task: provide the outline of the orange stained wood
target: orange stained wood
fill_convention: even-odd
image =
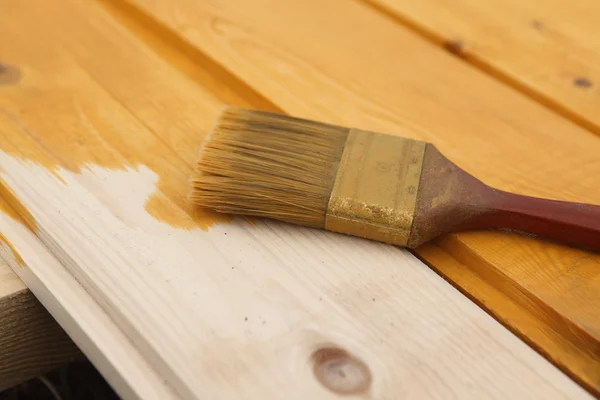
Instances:
[[[525,92],[558,112],[600,134],[600,38],[598,26],[600,18],[600,3],[595,0],[578,0],[574,1],[548,0],[544,2],[512,0],[456,0],[452,1],[438,0],[365,0],[397,19],[399,23],[409,26],[503,81]]]
[[[10,187],[0,178],[0,212],[8,216],[13,220],[22,224],[31,230],[35,231],[37,227],[34,217],[31,214],[20,202]]]
[[[12,244],[6,237],[5,235],[0,232],[0,247],[5,246],[9,249],[13,256],[14,260],[19,267],[23,267],[24,265],[24,261],[22,257]]]
[[[159,175],[156,193],[147,200],[146,209],[154,217],[173,226],[205,229],[215,222],[230,220],[228,216],[190,208],[186,201],[187,183],[204,134],[210,129],[217,111],[224,103],[269,108],[269,103],[253,93],[222,69],[179,41],[162,34],[129,17],[115,19],[96,3],[73,2],[72,6],[56,9],[45,2],[41,2],[35,7],[16,5],[0,15],[1,35],[12,39],[3,43],[1,58],[19,78],[0,86],[0,150],[40,164],[58,176],[61,169],[77,172],[91,164],[113,169],[136,168],[143,164]],[[53,46],[37,46],[32,39],[38,35]],[[4,195],[10,200],[8,186],[2,183]],[[52,13],[51,22],[43,16]],[[65,29],[54,29],[57,23]],[[174,113],[179,117],[172,123]],[[17,208],[19,201],[11,201]]]
[[[2,323],[0,330],[0,391],[58,367],[80,355],[79,349],[27,288],[18,276],[14,274],[6,262],[0,256],[0,319]],[[12,192],[0,178],[0,213],[32,229],[36,229],[35,221],[27,209],[19,203]],[[3,227],[0,223],[0,248],[5,247],[12,255],[13,266],[22,267],[26,265],[20,253],[2,231]],[[13,206],[17,207],[18,211]]]
[[[504,269],[498,268],[466,246],[462,246],[454,234],[445,238],[422,246],[417,254],[435,270],[455,285],[466,295],[486,310],[498,320],[521,337],[530,345],[586,386],[593,392],[597,393],[597,382],[600,348],[598,342],[597,326],[581,324],[581,315],[596,315],[593,296],[587,309],[585,300],[582,296],[589,296],[589,289],[583,291],[581,295],[573,296],[567,293],[561,297],[550,280],[555,271],[548,272],[551,278],[528,279],[503,273],[516,267],[510,265]],[[497,250],[511,255],[511,246],[516,242],[499,234],[489,233],[487,240],[498,240]],[[577,279],[566,277],[560,285],[576,285]],[[595,267],[597,260],[586,258],[587,267]],[[565,311],[567,305],[562,302],[574,304],[580,309]],[[534,295],[544,291],[549,294],[543,297]],[[533,287],[523,287],[524,283],[534,283]],[[598,284],[595,276],[596,281],[587,286],[593,288]],[[580,258],[585,259],[586,255],[582,254]],[[552,288],[546,290],[545,284]]]
[[[14,201],[15,197],[11,190],[7,186],[0,178],[0,190],[2,194],[0,196],[0,212],[10,217],[11,219],[31,228],[31,227],[35,227],[35,223],[30,213],[22,206],[18,211],[23,213],[24,217],[21,216],[11,205],[7,199],[11,198],[17,206],[21,205],[18,201]],[[4,245],[10,250],[17,265],[23,266],[24,262],[22,257],[5,235],[1,231],[1,226],[0,229],[0,246]]]
[[[506,85],[435,47],[409,29],[365,3],[340,0],[310,0],[279,3],[268,0],[256,0],[250,3],[231,0],[198,3],[190,0],[167,1],[129,0],[137,9],[132,14],[147,13],[226,67],[286,112],[294,115],[431,141],[448,157],[468,172],[497,188],[524,194],[556,199],[600,204],[600,187],[596,184],[600,171],[600,141],[597,136]],[[472,232],[445,237],[433,245],[441,249],[432,256],[431,247],[426,246],[416,252],[504,323],[592,391],[600,394],[600,255],[507,233]]]

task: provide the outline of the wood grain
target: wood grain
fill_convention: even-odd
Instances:
[[[288,113],[299,116],[430,141],[455,163],[487,184],[506,191],[552,199],[600,204],[600,187],[595,183],[600,171],[600,141],[597,136],[439,49],[433,47],[418,35],[363,3],[338,0],[286,2],[285,6],[266,0],[243,3],[231,0],[198,4],[192,0],[164,1],[133,0],[137,12],[147,13],[211,56]],[[443,242],[449,255],[465,260],[479,275],[496,277],[492,284],[531,313],[553,335],[539,335],[535,327],[527,325],[504,302],[494,301],[495,292],[478,291],[478,299],[487,309],[589,389],[600,395],[600,361],[597,350],[600,342],[600,255],[503,232],[480,232],[447,236]],[[470,285],[454,267],[456,259],[437,257],[435,267],[459,287],[466,288]],[[573,346],[580,348],[577,356],[565,350]],[[521,300],[515,293],[522,293],[534,302]],[[335,12],[344,9],[343,19]]]
[[[177,400],[176,396],[123,333],[82,287],[19,218],[15,218],[15,213],[5,199],[0,197],[0,223],[5,240],[0,246],[0,266],[15,271],[17,279],[22,279],[31,290],[23,289],[0,307],[0,388],[5,388],[45,372],[58,365],[82,356],[81,351],[85,353],[118,393],[125,399],[144,399]],[[41,303],[33,296],[32,292],[40,299]]]
[[[0,391],[59,367],[81,356],[81,352],[64,331],[49,314],[2,258],[0,259]],[[10,256],[16,260],[20,257],[2,229],[0,236],[0,247],[5,251],[10,252]],[[15,218],[15,214],[8,215],[4,201],[0,197],[0,214],[11,219]]]
[[[23,283],[11,270],[4,262],[0,262],[0,299],[4,299],[0,303],[1,305],[4,300],[10,301],[12,296],[15,296],[26,289],[26,287]]]
[[[20,83],[5,90],[0,100],[0,176],[4,181],[3,192],[13,191],[12,203],[23,206],[35,221],[34,232],[136,347],[147,361],[182,398],[275,398],[284,393],[287,398],[335,399],[347,393],[357,398],[516,397],[589,398],[588,394],[405,250],[343,236],[266,221],[222,220],[207,212],[197,216],[182,200],[198,146],[224,101],[270,107],[258,96],[228,86],[225,71],[212,64],[182,75],[179,63],[166,62],[158,46],[144,40],[145,31],[119,22],[122,17],[91,2],[63,0],[59,8],[40,0],[24,5],[15,2],[6,14],[0,14],[0,33],[13,38],[3,55],[24,71]],[[50,303],[69,304],[55,285],[45,291],[31,287]],[[36,273],[41,284],[54,285],[46,269],[30,265],[20,270]],[[66,326],[87,318],[71,306]],[[41,46],[35,38],[41,35],[54,46]],[[36,253],[29,251],[22,257],[25,263]],[[182,64],[190,61],[177,52]],[[140,378],[138,390],[148,383]]]
[[[600,253],[600,206],[552,200],[510,193],[489,187],[465,172],[445,157],[433,145],[428,144],[425,150],[411,235],[408,247],[414,249],[434,238],[450,233],[487,229],[500,229],[517,231],[530,236]]]
[[[48,372],[80,357],[81,353],[77,347],[29,290],[24,288],[3,296],[0,302],[0,355],[0,391],[8,388]],[[0,268],[10,270],[3,260],[0,260]],[[11,272],[12,277],[17,277]]]
[[[407,0],[366,0],[439,44],[453,53],[549,106],[553,109],[600,135],[600,117],[597,111],[600,106],[600,54],[598,39],[600,32],[597,22],[600,17],[600,4],[593,0],[579,0],[572,2],[557,0],[545,1],[541,4],[514,0],[495,0],[484,2],[473,0],[460,0],[449,2],[438,0],[412,1]]]

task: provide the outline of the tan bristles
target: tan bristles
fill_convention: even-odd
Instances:
[[[195,174],[191,180],[192,189],[188,198],[197,205],[225,213],[265,217],[307,226],[323,228],[329,199],[339,163],[348,134],[347,128],[265,112],[229,107],[222,112],[213,130],[202,147]]]

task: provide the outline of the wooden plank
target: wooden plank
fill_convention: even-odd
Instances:
[[[8,333],[1,337],[1,351],[0,387],[5,388],[46,371],[59,363],[81,356],[81,349],[85,353],[120,395],[128,399],[144,399],[176,400],[177,398],[156,372],[146,361],[123,333],[65,268],[35,236],[31,230],[31,217],[21,218],[9,204],[8,199],[14,204],[14,194],[3,187],[7,199],[0,197],[0,224],[2,228],[3,240],[0,246],[0,265],[15,271],[14,276],[26,283],[31,290],[22,290],[20,296],[14,296],[11,309],[0,309],[1,333]],[[42,305],[33,297],[32,292],[41,299]],[[36,312],[26,313],[30,308]],[[61,329],[56,321],[67,331]]]
[[[22,291],[26,291],[26,287],[23,283],[11,270],[5,263],[0,261],[0,304],[3,309],[10,309],[6,308],[5,301],[9,301],[14,296],[18,296]]]
[[[47,372],[81,356],[81,352],[64,331],[49,314],[2,258],[0,259],[0,391]],[[12,249],[4,231],[4,223],[0,235],[0,253],[7,251],[12,255]],[[8,213],[0,197],[0,215],[5,218],[16,218],[13,212]]]
[[[174,400],[178,399],[157,373],[141,355],[139,351],[75,279],[69,274],[65,268],[36,237],[30,229],[31,218],[21,219],[6,200],[0,196],[0,223],[3,233],[3,240],[0,244],[0,265],[9,268],[8,263],[16,275],[32,290],[22,290],[18,296],[13,296],[13,306],[6,309],[0,308],[0,339],[0,366],[0,387],[5,388],[46,371],[59,363],[81,356],[80,348],[124,399],[139,399]],[[14,202],[13,193],[3,188],[4,193]],[[32,292],[40,299],[42,304],[33,297]],[[28,314],[23,310],[32,310]],[[61,329],[56,321],[66,330]]]
[[[48,372],[80,357],[81,353],[77,347],[62,329],[4,262],[0,260],[0,274],[2,281],[0,285],[4,289],[21,286],[21,289],[3,292],[0,302],[0,376],[0,391]]]
[[[165,1],[132,0],[126,11],[132,15],[147,14],[169,27],[198,49],[210,55],[284,110],[294,115],[412,137],[431,141],[462,168],[497,188],[535,196],[600,204],[600,187],[595,183],[600,171],[600,140],[594,135],[494,79],[435,48],[409,30],[377,12],[367,4],[337,0],[286,2],[285,8],[270,0],[205,2],[201,5],[191,0]],[[588,388],[600,395],[600,255],[503,232],[471,232],[446,237],[437,244],[445,250],[432,256],[427,246],[416,252],[460,288],[471,292],[485,308]],[[477,285],[462,271],[467,267],[485,286]],[[504,297],[516,303],[516,308],[500,299]],[[463,263],[465,268],[456,268],[457,262]],[[336,13],[343,8],[343,18]],[[491,289],[473,291],[483,286]]]
[[[560,0],[543,1],[543,4],[513,0],[494,0],[483,2],[472,0],[460,0],[449,2],[438,0],[413,1],[407,0],[366,0],[445,47],[450,51],[494,75],[596,133],[600,134],[600,117],[597,111],[600,106],[600,54],[598,39],[600,32],[597,22],[600,18],[600,4],[593,0],[579,0],[566,3]]]
[[[148,41],[144,29],[117,21],[95,3],[63,0],[60,9],[41,0],[26,5],[14,4],[0,19],[0,31],[14,40],[6,49],[6,57],[25,71],[23,79],[0,96],[0,166],[4,192],[15,191],[10,202],[29,214],[32,229],[166,380],[183,398],[275,398],[283,393],[290,398],[338,398],[340,393],[363,398],[431,398],[440,396],[586,398],[590,396],[405,250],[338,235],[266,221],[219,221],[214,214],[195,215],[182,199],[199,144],[225,100],[239,105],[270,106],[230,77],[223,83],[226,72],[210,64],[185,75],[180,72],[188,57],[175,64],[165,62],[160,46]],[[35,34],[42,34],[53,46],[40,47]],[[63,305],[53,289],[42,295]],[[40,275],[46,270],[36,268],[41,283],[51,283]],[[231,90],[228,80],[241,90]],[[52,21],[46,18],[52,6]]]

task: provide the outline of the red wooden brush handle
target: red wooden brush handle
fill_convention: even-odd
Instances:
[[[600,206],[538,198],[501,191],[491,187],[464,171],[445,157],[433,145],[427,145],[426,150],[414,218],[408,246],[413,248],[443,234],[474,229],[504,228],[523,232],[576,247],[581,247],[600,252]]]
[[[575,246],[600,251],[600,206],[594,205],[542,199],[504,192],[496,191],[491,212],[482,215],[474,221],[483,228],[507,228],[521,231]]]

